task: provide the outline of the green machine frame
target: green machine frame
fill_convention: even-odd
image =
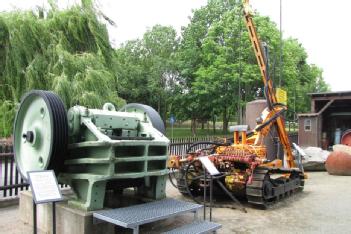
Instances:
[[[26,171],[37,170],[54,169],[58,177],[59,182],[70,185],[75,193],[75,199],[69,200],[69,204],[84,210],[95,210],[104,208],[104,201],[106,190],[112,190],[119,193],[126,188],[135,187],[139,196],[154,199],[161,199],[165,197],[165,188],[168,171],[166,167],[168,156],[169,141],[164,134],[165,129],[161,118],[153,108],[140,104],[128,104],[117,112],[112,104],[106,103],[102,109],[91,109],[81,106],[75,106],[66,111],[60,98],[52,92],[35,90],[28,93],[23,98],[15,119],[14,133],[15,157],[19,170],[26,179]]]

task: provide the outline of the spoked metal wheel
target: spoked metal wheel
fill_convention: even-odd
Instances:
[[[202,198],[200,198],[200,195],[202,195],[205,187],[207,188],[207,182],[204,181],[204,174],[203,167],[200,161],[193,161],[188,164],[187,164],[183,175],[184,181],[184,186],[188,194],[195,202],[200,203],[202,202]]]
[[[178,188],[177,181],[179,179],[179,175],[180,173],[178,169],[170,168],[169,171],[169,175],[168,173],[169,180],[173,187]]]
[[[52,169],[57,173],[62,167],[67,148],[68,130],[67,116],[64,105],[60,98],[55,94],[51,92],[38,90],[35,90],[28,93],[23,97],[15,118],[14,127],[14,152],[16,164],[23,178],[27,179],[27,171]]]

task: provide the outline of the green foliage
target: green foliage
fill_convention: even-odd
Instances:
[[[223,125],[223,131],[226,130],[228,121],[234,117],[239,118],[240,109],[249,101],[254,99],[259,88],[263,91],[263,85],[260,73],[243,19],[241,1],[222,1],[210,0],[207,6],[195,11],[190,23],[183,31],[183,36],[178,54],[180,73],[183,77],[187,93],[181,95],[184,105],[180,105],[178,109],[180,113],[188,113],[188,118],[203,120],[215,119],[216,116],[222,115]],[[276,84],[282,68],[282,88],[288,91],[288,106],[296,112],[306,111],[309,106],[307,93],[317,91],[326,91],[328,87],[323,80],[321,70],[314,65],[307,64],[307,54],[297,40],[289,39],[283,41],[284,52],[283,57],[284,63],[282,67],[278,66],[280,43],[280,34],[275,24],[267,17],[257,15],[254,19],[260,39],[268,44],[270,64],[269,74]]]
[[[11,135],[12,131],[11,125],[10,127],[9,124],[10,122],[11,124],[14,122],[15,110],[14,105],[16,104],[8,100],[4,100],[0,106],[0,136],[7,136]]]
[[[169,138],[178,138],[184,138],[191,137],[193,136],[188,127],[186,128],[182,128],[174,127],[172,133],[172,129],[171,127],[167,127],[166,132],[166,136]],[[205,129],[197,128],[196,131],[196,135],[197,137],[202,136],[216,136],[221,138],[228,137],[232,137],[232,134],[228,132],[223,134],[222,132],[218,131],[215,133],[210,129]]]
[[[171,27],[156,25],[152,29],[147,31],[141,40],[129,41],[116,51],[118,78],[119,76],[119,84],[118,88],[120,96],[130,102],[140,102],[152,106],[160,113],[164,120],[166,119],[166,111],[170,108],[169,101],[173,93],[177,89],[176,86],[178,75],[175,67],[174,58],[179,43],[175,30]]]
[[[116,51],[118,78],[118,89],[121,96],[129,102],[141,102],[154,106],[161,114],[165,121],[168,114],[175,115],[178,120],[192,119],[193,135],[197,129],[195,121],[205,121],[210,120],[214,123],[218,120],[223,120],[223,131],[226,131],[229,120],[239,120],[241,111],[247,102],[253,100],[257,94],[257,90],[264,90],[262,80],[259,69],[244,22],[241,1],[237,0],[222,1],[214,0],[209,0],[207,5],[194,11],[189,24],[182,29],[182,38],[178,40],[174,29],[157,25],[145,33],[142,39],[127,42]],[[298,112],[306,111],[309,105],[306,93],[318,91],[326,91],[328,87],[323,80],[321,70],[316,66],[307,64],[307,53],[298,41],[290,38],[283,41],[283,66],[279,67],[280,35],[276,25],[269,18],[257,15],[254,19],[260,39],[268,44],[269,52],[269,75],[277,85],[280,74],[282,75],[282,88],[288,91],[288,103],[290,110]]]
[[[0,122],[1,126],[0,135],[5,136],[10,135],[16,106],[23,94],[32,89],[40,89],[53,90],[61,96],[67,107],[77,104],[93,107],[101,107],[103,103],[108,101],[120,106],[126,101],[143,103],[153,106],[161,115],[165,122],[171,113],[179,120],[191,119],[193,132],[197,129],[196,121],[212,120],[214,127],[216,121],[223,120],[223,130],[226,130],[229,120],[239,120],[241,110],[247,102],[253,100],[258,89],[264,90],[260,73],[242,16],[242,5],[240,0],[221,1],[217,0],[209,0],[207,5],[194,11],[189,24],[183,28],[181,38],[177,37],[176,31],[171,27],[156,25],[145,33],[141,39],[126,42],[118,49],[111,48],[106,28],[97,18],[92,0],[82,0],[82,6],[75,6],[67,10],[59,11],[54,1],[50,1],[51,10],[47,12],[41,9],[35,11],[23,12],[0,13]],[[306,94],[310,92],[326,91],[330,89],[323,79],[321,68],[307,63],[307,53],[300,43],[295,39],[290,38],[283,40],[283,67],[278,66],[280,47],[280,36],[276,26],[269,18],[257,15],[254,19],[260,39],[268,44],[269,52],[269,74],[276,84],[280,75],[282,79],[281,85],[288,93],[288,101],[289,109],[298,112],[308,111],[310,105]]]
[[[0,92],[1,110],[0,119],[1,125],[0,136],[10,136],[16,104],[24,93],[33,89],[39,89],[52,90],[59,94],[67,107],[77,104],[93,107],[101,107],[106,101],[121,105],[124,101],[119,98],[116,91],[117,81],[115,70],[114,52],[110,45],[106,27],[98,20],[90,1],[84,1],[83,7],[75,6],[67,10],[59,11],[55,5],[51,2],[52,10],[45,12],[41,9],[34,11],[18,11],[7,13],[0,13]]]

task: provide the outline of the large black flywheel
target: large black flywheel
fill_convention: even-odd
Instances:
[[[166,133],[166,131],[164,123],[158,112],[153,108],[150,106],[138,103],[129,103],[119,110],[120,111],[134,112],[141,113],[145,114],[148,120],[152,123],[153,127],[157,129],[160,132],[165,135]]]
[[[61,171],[63,166],[64,158],[67,152],[68,136],[68,124],[66,111],[63,103],[59,96],[52,92],[39,90],[33,90],[23,96],[15,118],[14,127],[14,152],[16,164],[23,178],[27,178],[27,172],[31,171],[52,169],[57,173]]]

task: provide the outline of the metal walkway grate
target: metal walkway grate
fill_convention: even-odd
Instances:
[[[98,211],[93,213],[93,217],[97,219],[112,223],[123,227],[130,228],[135,228],[143,224],[152,222],[164,219],[184,213],[189,212],[195,212],[204,206],[197,204],[172,199],[166,199],[158,201],[122,208],[115,209]]]
[[[178,228],[162,234],[203,234],[211,232],[216,230],[222,227],[222,225],[220,224],[215,223],[207,221],[198,221],[191,223]]]

